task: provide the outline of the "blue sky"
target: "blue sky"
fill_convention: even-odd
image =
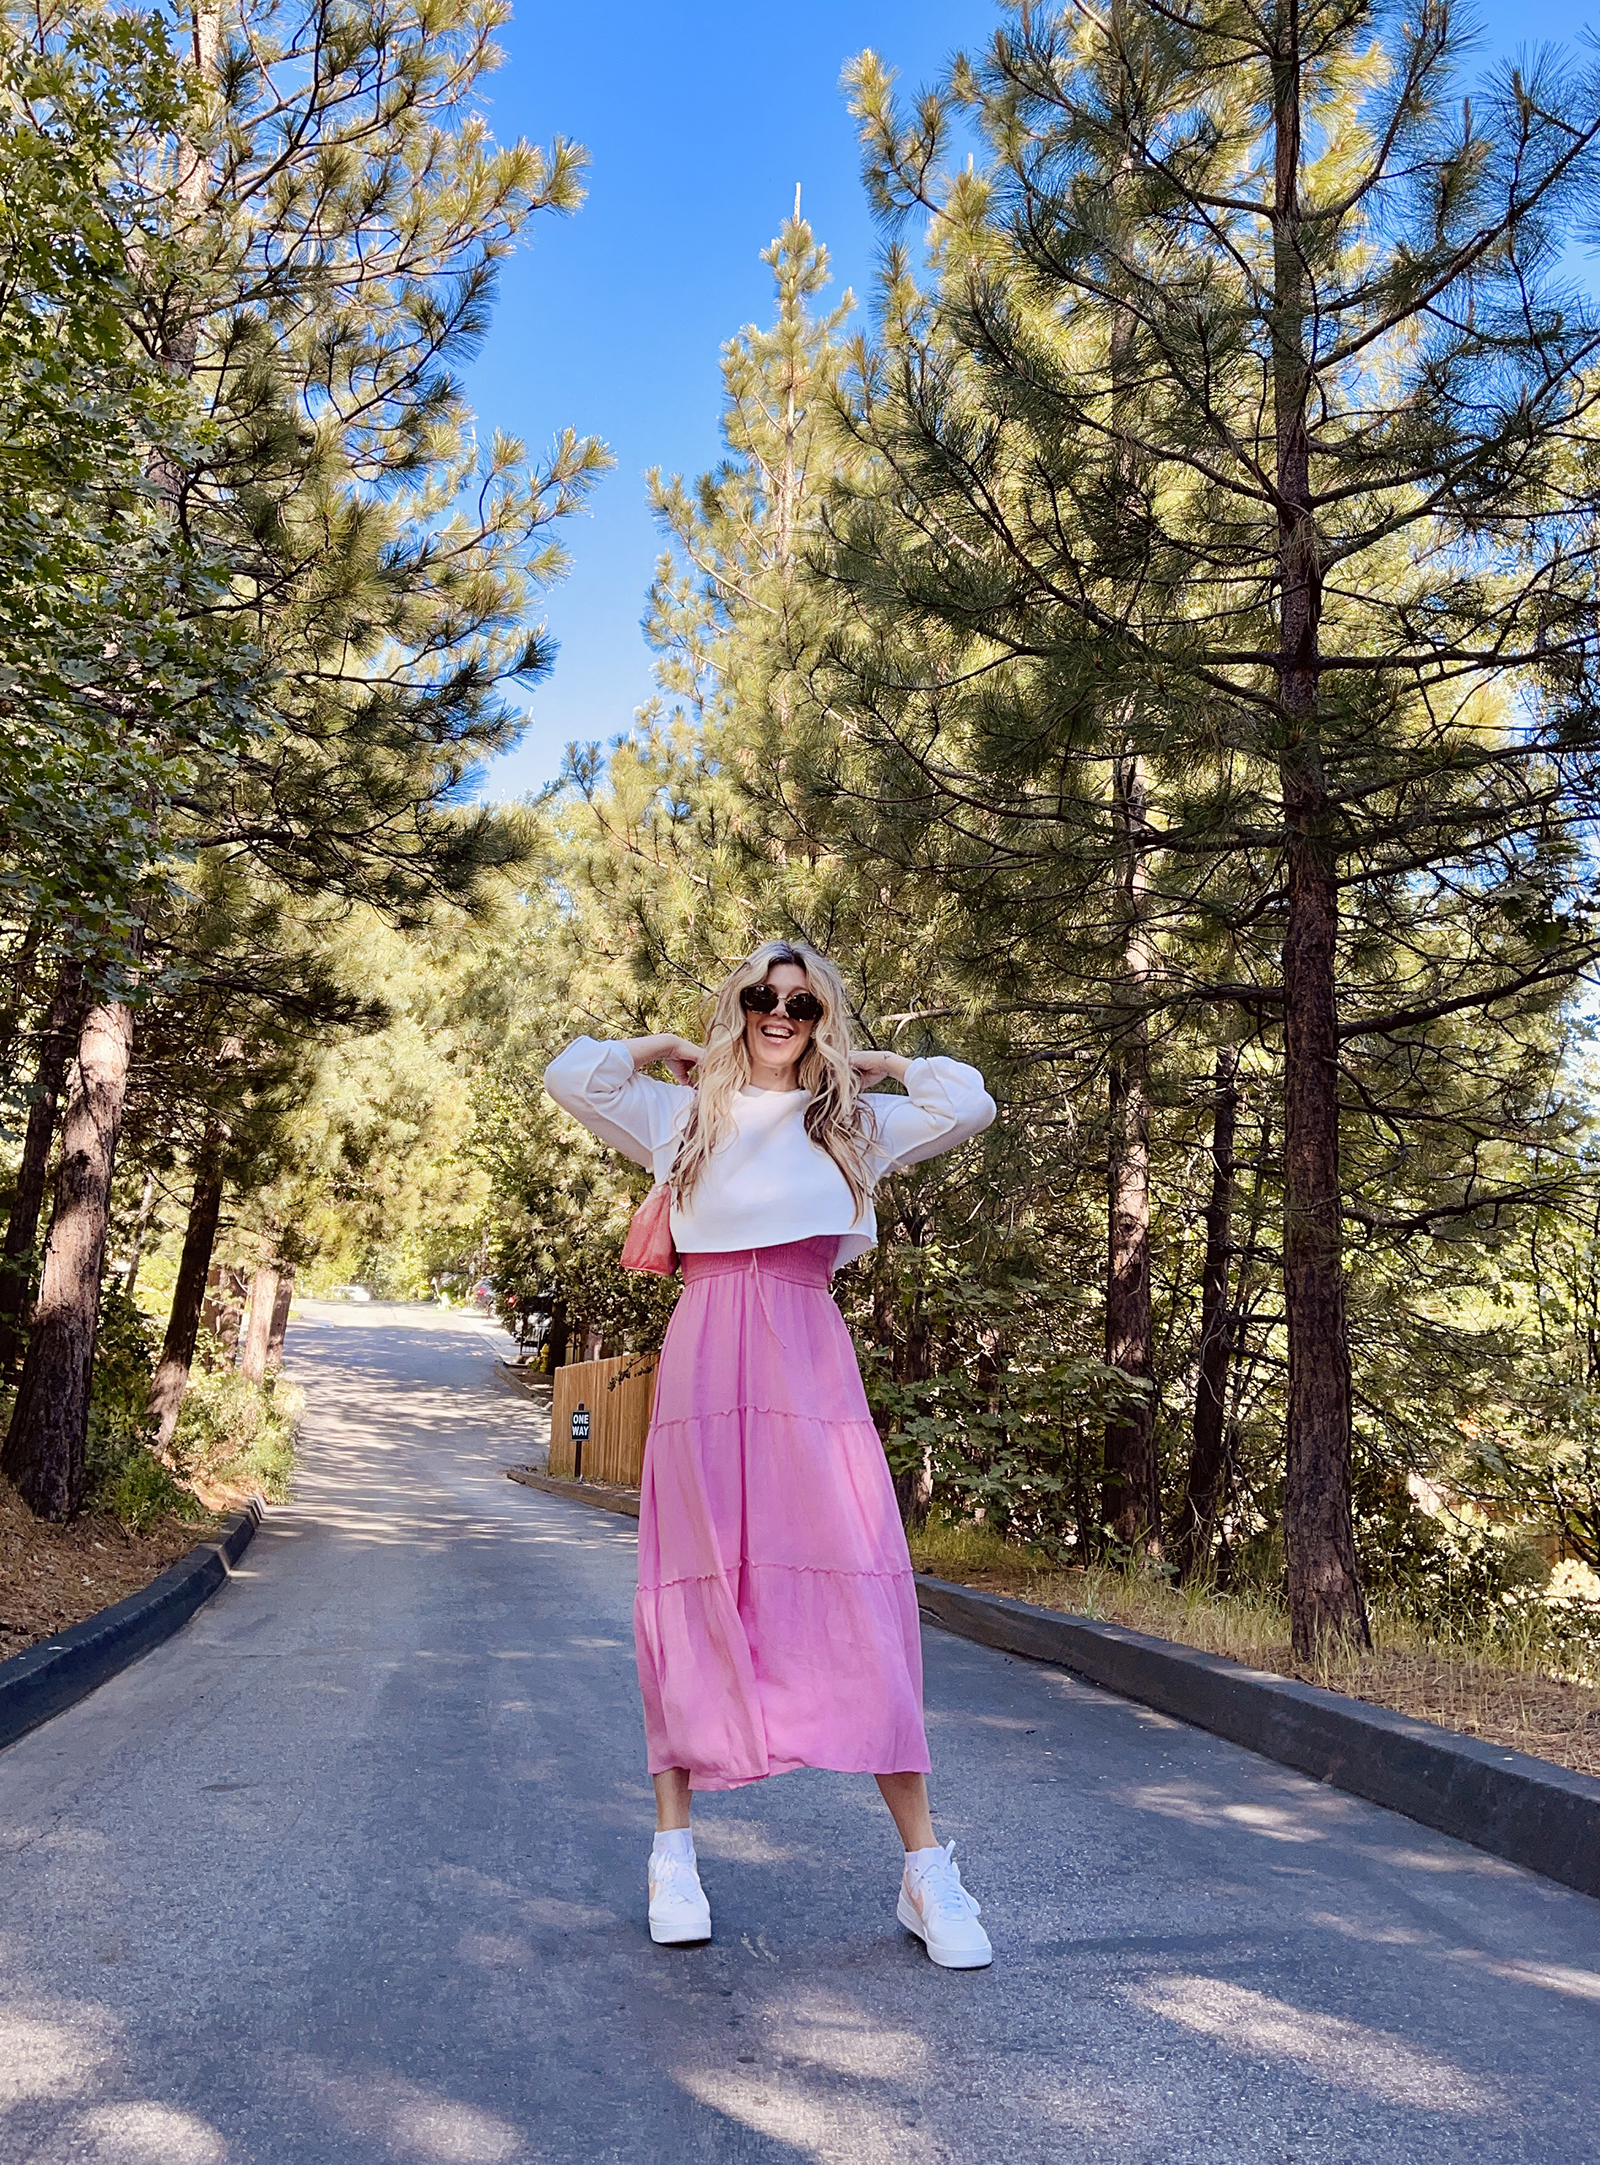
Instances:
[[[528,695],[529,725],[520,746],[487,769],[480,787],[491,798],[515,798],[553,777],[567,741],[607,741],[625,728],[652,688],[639,621],[659,541],[646,508],[642,475],[650,465],[697,473],[719,456],[719,352],[724,339],[770,313],[770,277],[758,259],[803,186],[803,210],[832,254],[838,287],[866,293],[880,242],[860,190],[854,132],[837,84],[845,60],[871,45],[914,86],[958,46],[982,43],[997,18],[990,0],[823,0],[784,9],[755,0],[614,0],[605,9],[523,0],[501,41],[508,61],[489,85],[493,131],[502,140],[564,134],[585,144],[591,159],[588,202],[572,220],[541,217],[505,272],[492,331],[467,381],[479,417],[539,445],[566,424],[605,439],[617,463],[565,536],[574,568],[544,610],[561,649],[552,678]],[[1597,11],[1572,0],[1490,0],[1478,10],[1485,52],[1573,36]]]

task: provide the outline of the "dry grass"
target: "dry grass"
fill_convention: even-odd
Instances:
[[[182,1556],[211,1530],[208,1523],[182,1523],[169,1517],[144,1534],[129,1534],[110,1515],[86,1513],[65,1527],[48,1525],[36,1520],[9,1483],[0,1480],[0,1660],[137,1592]]]
[[[1260,1669],[1291,1677],[1553,1761],[1579,1772],[1600,1776],[1600,1690],[1483,1653],[1431,1645],[1401,1619],[1374,1617],[1375,1651],[1306,1664],[1296,1660],[1290,1647],[1287,1616],[1278,1601],[1256,1594],[1220,1596],[1202,1589],[1176,1589],[1160,1577],[1111,1569],[1060,1570],[1039,1552],[1007,1544],[982,1527],[933,1524],[911,1541],[914,1563],[934,1575],[1057,1610],[1117,1623]]]

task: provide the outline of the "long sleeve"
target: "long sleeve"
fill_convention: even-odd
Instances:
[[[677,1133],[693,1099],[692,1089],[646,1077],[637,1071],[625,1044],[579,1037],[552,1061],[544,1073],[544,1086],[553,1100],[602,1140],[661,1177],[676,1146]]]
[[[988,1127],[996,1117],[996,1107],[977,1069],[942,1055],[911,1060],[905,1078],[906,1097],[868,1096],[877,1130],[876,1167],[879,1176],[953,1150]]]

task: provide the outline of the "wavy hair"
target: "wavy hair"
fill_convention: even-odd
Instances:
[[[797,1068],[797,1084],[810,1095],[803,1120],[808,1138],[833,1160],[846,1182],[859,1216],[872,1194],[866,1167],[867,1138],[860,1107],[861,1085],[850,1063],[851,1046],[845,986],[838,970],[826,957],[803,945],[776,940],[762,945],[728,975],[713,998],[704,1058],[698,1063],[695,1102],[684,1128],[670,1180],[680,1205],[692,1195],[716,1151],[733,1134],[733,1100],[752,1079],[740,996],[745,989],[762,983],[775,963],[799,965],[823,1010]]]

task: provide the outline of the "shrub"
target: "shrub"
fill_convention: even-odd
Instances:
[[[185,1476],[258,1492],[269,1502],[290,1500],[299,1420],[305,1402],[299,1388],[272,1375],[259,1387],[233,1369],[219,1343],[208,1341],[197,1358],[185,1396],[174,1443],[174,1455]]]
[[[149,1447],[101,1426],[91,1417],[87,1454],[86,1509],[111,1515],[131,1533],[145,1533],[165,1517],[196,1521],[206,1515],[193,1493],[182,1485]]]
[[[109,1288],[103,1299],[96,1339],[86,1460],[85,1508],[113,1515],[128,1531],[141,1534],[167,1515],[193,1520],[202,1514],[196,1500],[155,1453],[149,1406],[154,1346],[149,1324],[120,1288]]]
[[[104,1297],[97,1335],[87,1456],[86,1508],[111,1514],[132,1533],[145,1532],[166,1515],[193,1521],[206,1515],[188,1482],[198,1480],[261,1494],[268,1502],[289,1500],[303,1393],[273,1377],[259,1387],[236,1372],[220,1342],[207,1335],[198,1351],[168,1465],[155,1452],[149,1401],[156,1347],[150,1324],[118,1288]]]

